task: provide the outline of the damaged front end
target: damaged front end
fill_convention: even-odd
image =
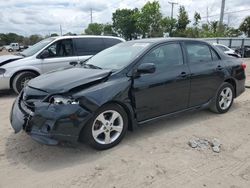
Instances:
[[[17,98],[13,105],[10,118],[11,124],[16,133],[20,132],[22,129],[28,133],[35,140],[44,144],[51,145],[56,145],[59,141],[72,142],[77,142],[79,134],[83,127],[86,123],[92,116],[91,112],[84,108],[79,105],[79,102],[69,97],[60,95],[52,95],[44,91],[43,91],[29,87],[26,87],[20,94]]]

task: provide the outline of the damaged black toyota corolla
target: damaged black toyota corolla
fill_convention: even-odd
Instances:
[[[127,130],[132,130],[135,125],[139,125],[152,120],[190,110],[208,108],[217,113],[224,113],[228,111],[232,104],[235,97],[239,96],[244,91],[245,75],[245,65],[238,60],[225,55],[207,43],[202,41],[182,39],[148,39],[122,43],[103,51],[85,62],[80,63],[77,67],[48,73],[31,80],[14,102],[10,118],[11,124],[16,133],[23,129],[36,140],[45,144],[54,145],[62,141],[74,142],[84,140],[97,149],[106,149],[116,145],[121,141]]]

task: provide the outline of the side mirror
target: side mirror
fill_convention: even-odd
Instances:
[[[48,50],[44,50],[43,53],[42,51],[39,57],[42,59],[48,58],[50,55]]]
[[[156,69],[155,64],[153,63],[144,63],[140,65],[139,65],[137,69],[137,73],[142,74],[150,73],[154,73]]]

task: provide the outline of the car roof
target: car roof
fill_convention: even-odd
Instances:
[[[124,42],[125,40],[123,38],[111,36],[94,35],[78,35],[74,36],[64,36],[50,37],[58,40],[59,39],[65,39],[80,38],[106,38],[117,39]]]
[[[194,42],[192,41],[204,42],[208,44],[209,44],[209,43],[203,40],[190,38],[173,37],[172,37],[168,38],[153,38],[141,39],[130,41],[128,42],[139,43],[156,43],[154,44],[159,43],[167,42],[182,41],[189,41]]]

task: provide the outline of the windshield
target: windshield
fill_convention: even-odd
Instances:
[[[54,38],[49,38],[45,39],[39,42],[32,46],[20,53],[22,55],[26,57],[31,56],[33,55],[39,51],[47,45],[54,40],[56,39]]]
[[[116,70],[121,69],[126,66],[149,46],[149,43],[132,43],[129,42],[125,43],[121,43],[116,45],[101,52],[89,59],[85,65],[89,65],[97,67],[103,69],[107,69]]]

